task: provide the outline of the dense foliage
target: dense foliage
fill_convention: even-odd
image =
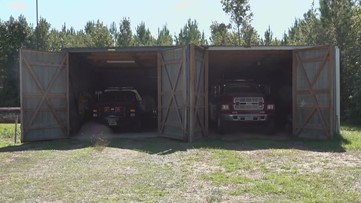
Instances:
[[[266,46],[283,45],[318,45],[331,44],[339,47],[341,52],[341,102],[344,118],[361,119],[361,4],[360,0],[319,0],[319,6],[314,5],[304,14],[303,18],[295,20],[294,24],[281,39],[273,38],[271,26],[266,30],[262,38],[251,24],[253,15],[248,0],[220,0],[220,5],[226,14],[229,14],[231,23],[213,22],[210,26],[210,39],[206,39],[204,33],[199,30],[197,21],[189,19],[177,34],[172,35],[166,25],[159,29],[155,36],[147,27],[145,22],[141,23],[132,30],[130,18],[124,18],[117,23],[113,22],[109,27],[100,21],[88,21],[82,30],[77,30],[64,24],[60,30],[54,29],[46,19],[41,18],[37,27],[28,24],[25,18],[21,16],[16,19],[12,17],[5,21],[0,18],[0,106],[19,106],[19,80],[18,66],[19,51],[20,47],[48,51],[59,51],[63,48],[70,47],[112,47],[182,45],[192,43],[199,45],[255,46],[260,45]]]

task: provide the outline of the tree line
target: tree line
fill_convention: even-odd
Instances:
[[[215,21],[209,26],[210,36],[207,40],[205,34],[199,30],[197,20],[189,19],[177,34],[172,34],[166,25],[162,26],[154,36],[143,21],[132,30],[131,19],[124,17],[119,21],[106,25],[100,20],[87,22],[83,29],[77,30],[64,24],[60,30],[51,27],[50,23],[41,17],[37,26],[30,25],[23,15],[17,18],[11,17],[6,21],[0,20],[0,106],[19,106],[19,51],[20,47],[45,51],[59,51],[64,48],[73,47],[120,47],[143,46],[163,46],[192,44],[201,45],[230,46],[265,46],[316,45],[332,44],[339,47],[341,52],[341,95],[342,117],[361,122],[361,0],[320,0],[317,9],[314,3],[301,19],[295,19],[294,23],[283,36],[281,40],[274,37],[270,26],[261,37],[252,25],[253,14],[248,0],[220,0],[220,5],[225,13],[229,15],[230,22],[219,22]]]

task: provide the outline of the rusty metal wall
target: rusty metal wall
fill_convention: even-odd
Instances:
[[[68,136],[69,132],[68,101],[68,59],[66,53],[53,53],[25,50],[20,50],[20,85],[22,134],[22,142],[41,140],[46,140],[64,138]]]

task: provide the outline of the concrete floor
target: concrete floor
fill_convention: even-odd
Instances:
[[[140,132],[136,132],[128,130],[114,130],[105,125],[95,122],[88,122],[83,125],[79,131],[74,137],[74,138],[81,139],[104,138],[143,138],[158,137],[159,135],[157,129],[147,129],[143,130]]]
[[[76,139],[85,139],[104,138],[108,139],[115,138],[144,138],[161,137],[156,127],[152,126],[154,127],[144,129],[140,132],[136,132],[129,130],[117,130],[115,131],[107,126],[96,122],[88,122],[83,125],[78,133],[73,137]],[[209,131],[208,137],[215,138],[220,138],[224,140],[229,140],[229,141],[233,140],[242,139],[257,138],[274,139],[279,140],[288,139],[289,137],[286,132],[280,131],[273,134],[264,134],[256,131],[258,130],[239,128],[241,129],[235,129],[232,131],[225,134],[219,134],[211,128]]]

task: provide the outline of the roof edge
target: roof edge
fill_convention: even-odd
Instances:
[[[281,50],[287,51],[291,51],[296,49],[300,49],[309,48],[313,46],[257,46],[249,47],[231,46],[210,46],[205,48],[210,51],[243,51],[250,50],[248,51],[257,50],[263,51],[261,50],[266,50],[273,51],[271,50],[278,51],[283,51]]]
[[[94,52],[141,52],[139,51],[146,52],[155,52],[170,48],[175,48],[180,47],[182,46],[137,46],[135,47],[110,47],[98,48],[94,47],[94,48],[83,47],[63,48],[62,50],[63,52],[74,53]]]

